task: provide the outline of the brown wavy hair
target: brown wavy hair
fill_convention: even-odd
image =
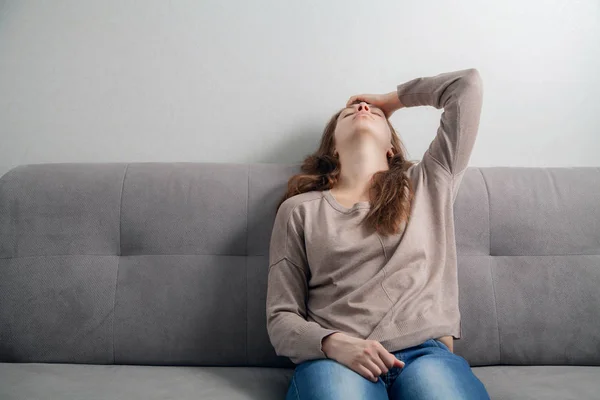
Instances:
[[[407,160],[405,149],[389,119],[386,119],[392,134],[391,139],[393,156],[388,157],[389,170],[377,171],[372,178],[372,184],[369,195],[371,207],[365,219],[367,225],[382,235],[398,234],[401,224],[409,221],[411,204],[414,193],[411,181],[404,172],[416,162]],[[341,170],[341,162],[333,155],[334,145],[334,134],[338,118],[344,107],[331,117],[324,130],[319,148],[305,158],[301,167],[302,172],[291,177],[288,181],[286,193],[277,205],[277,210],[286,199],[305,192],[331,189],[337,183]]]

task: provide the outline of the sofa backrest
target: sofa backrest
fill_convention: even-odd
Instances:
[[[137,163],[69,163],[20,165],[0,177],[0,361],[114,364],[248,366],[294,367],[290,360],[276,355],[267,337],[265,309],[269,242],[277,204],[291,175],[299,171],[299,164]],[[455,341],[454,350],[474,365],[515,364],[554,364],[599,365],[600,356],[600,223],[600,169],[587,167],[573,168],[468,167],[455,202],[456,233],[463,337]]]

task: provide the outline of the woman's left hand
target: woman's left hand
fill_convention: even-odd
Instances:
[[[362,94],[351,96],[347,102],[345,107],[349,107],[353,104],[357,102],[363,101],[379,108],[385,113],[387,119],[397,110],[404,107],[404,106],[400,101],[396,91],[394,91],[386,94]]]

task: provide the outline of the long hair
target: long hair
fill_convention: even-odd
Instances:
[[[387,119],[388,125],[392,133],[391,138],[393,156],[388,157],[389,170],[377,171],[372,178],[372,184],[369,194],[371,207],[365,219],[368,226],[385,236],[398,233],[401,225],[409,220],[411,203],[414,193],[411,181],[404,172],[415,163],[406,159],[406,152],[391,122]],[[334,145],[334,134],[338,118],[343,108],[331,117],[323,132],[318,150],[305,158],[301,167],[302,173],[292,176],[288,181],[286,193],[277,205],[277,210],[286,199],[299,194],[311,191],[320,191],[331,189],[338,181],[341,170],[340,160],[333,155]]]

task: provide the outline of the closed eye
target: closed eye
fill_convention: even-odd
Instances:
[[[378,116],[383,117],[383,112],[378,109],[375,110],[377,111],[373,111],[370,113]],[[342,118],[346,118],[346,117],[355,113],[357,111],[351,111],[344,115]]]

